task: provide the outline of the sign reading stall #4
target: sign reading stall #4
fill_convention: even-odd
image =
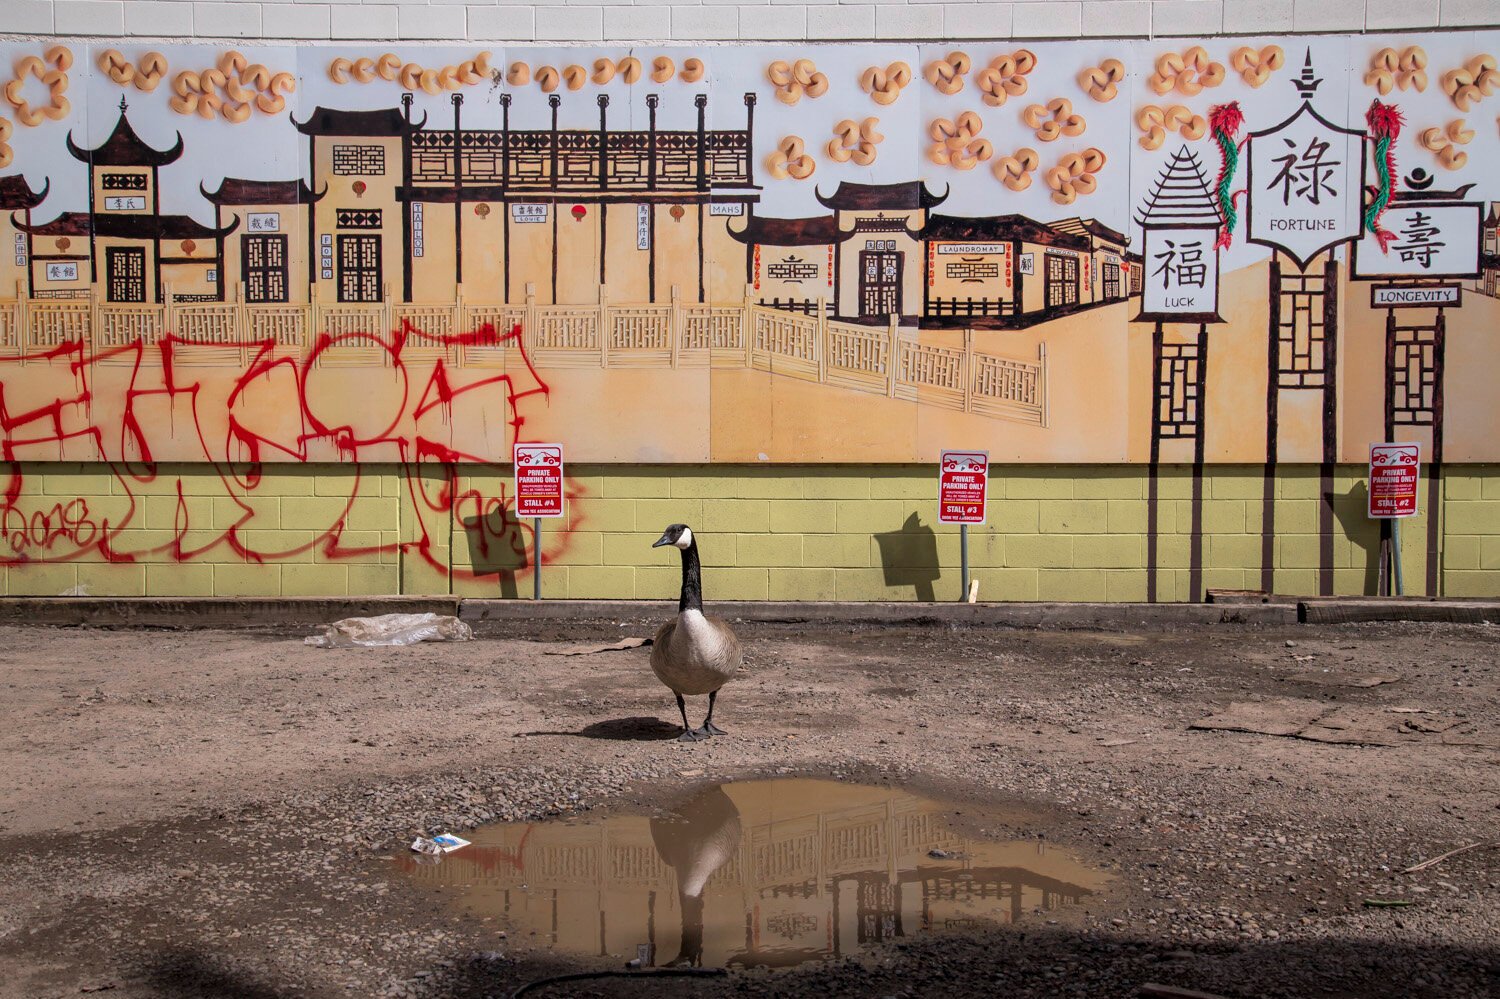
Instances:
[[[1369,484],[1368,517],[1373,518],[1395,518],[1416,516],[1418,509],[1418,494],[1420,447],[1415,443],[1381,443],[1371,445],[1369,468]]]
[[[944,451],[941,456],[940,473],[939,517],[940,523],[981,524],[985,522],[988,469],[988,453],[983,451]]]
[[[561,444],[518,444],[514,444],[513,461],[515,480],[515,513],[518,518],[528,519],[560,517],[564,515],[563,481],[564,471],[563,449]]]

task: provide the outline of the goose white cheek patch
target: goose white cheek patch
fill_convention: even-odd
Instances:
[[[690,529],[685,528],[679,538],[673,544],[680,549],[685,550],[692,545],[693,537]]]

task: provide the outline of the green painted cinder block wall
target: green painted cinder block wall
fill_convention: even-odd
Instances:
[[[4,592],[15,595],[326,595],[412,593],[529,596],[531,535],[478,499],[510,493],[508,468],[459,474],[451,484],[443,470],[410,475],[397,466],[267,466],[260,479],[230,483],[205,466],[158,466],[153,477],[121,476],[104,465],[19,465],[14,501],[3,512]],[[543,523],[543,596],[558,598],[671,598],[680,574],[673,554],[648,547],[667,523],[688,522],[701,536],[707,598],[758,600],[954,600],[961,594],[958,528],[936,523],[936,483],[932,466],[713,466],[570,466],[570,518]],[[1148,598],[1148,470],[1140,466],[995,466],[987,525],[970,529],[970,561],[983,600],[1139,601]],[[1500,596],[1500,466],[1457,466],[1443,472],[1438,509],[1430,509],[1424,485],[1421,515],[1401,525],[1407,592],[1423,593],[1427,578],[1429,518],[1436,516],[1437,592],[1449,596]],[[1201,486],[1201,588],[1259,589],[1262,584],[1264,481],[1261,466],[1209,466]],[[1286,466],[1276,471],[1271,548],[1276,592],[1311,595],[1320,591],[1322,490],[1317,466]],[[1340,466],[1334,475],[1331,580],[1336,594],[1375,593],[1379,527],[1364,516],[1364,467]],[[1191,467],[1169,465],[1160,469],[1156,510],[1157,600],[1191,599],[1193,488]]]

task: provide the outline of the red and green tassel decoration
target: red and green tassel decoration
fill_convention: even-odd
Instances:
[[[1216,249],[1226,248],[1231,244],[1233,230],[1237,223],[1237,212],[1231,190],[1239,159],[1239,147],[1237,136],[1244,123],[1244,116],[1237,101],[1210,108],[1209,123],[1212,134],[1220,149],[1221,163],[1216,186],[1216,198],[1222,219],[1219,237],[1216,243]]]
[[[1389,245],[1396,235],[1380,225],[1380,220],[1392,197],[1396,183],[1396,168],[1393,147],[1405,121],[1397,107],[1374,100],[1365,116],[1369,134],[1375,143],[1374,159],[1378,185],[1371,189],[1372,198],[1363,215],[1363,228],[1374,235],[1383,254]]]

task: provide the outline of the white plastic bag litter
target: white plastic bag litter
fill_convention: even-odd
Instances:
[[[471,845],[471,842],[455,835],[449,834],[441,834],[429,839],[419,836],[411,843],[410,850],[422,854],[433,856],[438,856]]]
[[[473,638],[472,628],[454,616],[431,613],[413,614],[394,613],[371,617],[343,619],[325,627],[322,633],[305,638],[305,645],[326,648],[404,646],[426,641],[467,641]]]

